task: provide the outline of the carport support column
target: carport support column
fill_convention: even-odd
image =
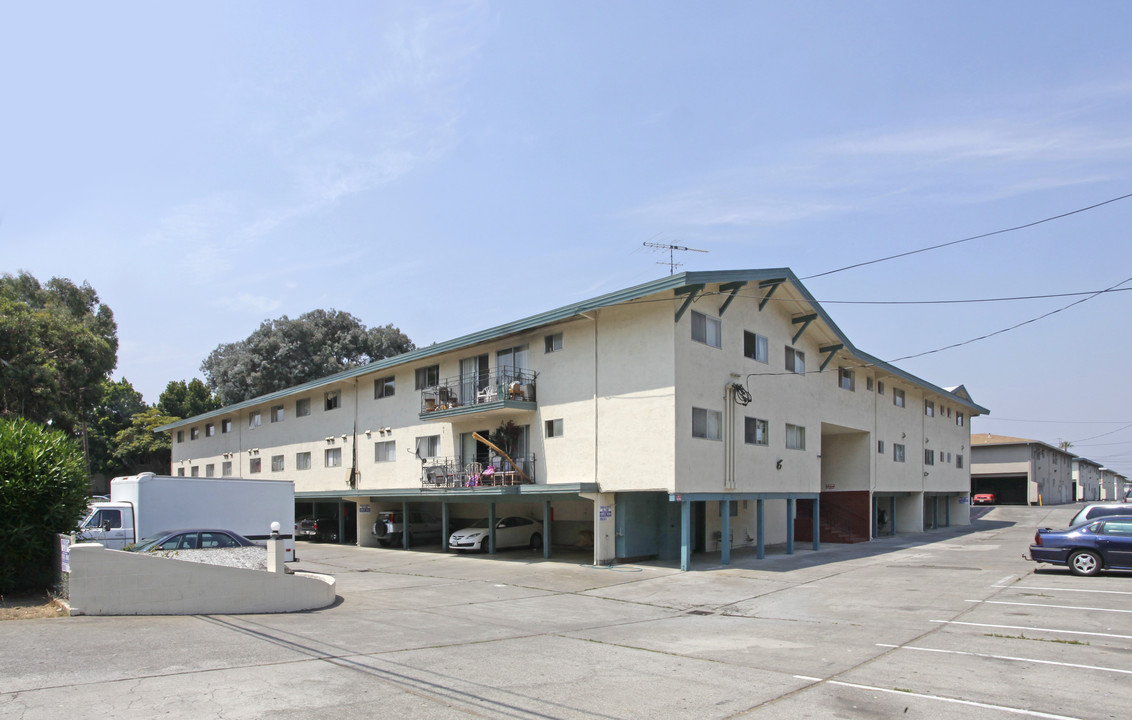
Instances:
[[[786,500],[786,539],[787,543],[786,552],[789,556],[794,553],[794,537],[795,515],[795,499],[791,497]]]
[[[681,540],[680,563],[682,572],[690,570],[690,564],[692,549],[691,526],[691,501],[683,500],[681,503]]]
[[[594,556],[593,565],[598,566],[606,566],[614,564],[616,557],[616,534],[615,517],[616,497],[615,493],[579,493],[580,497],[593,502],[593,544]]]
[[[813,505],[813,526],[812,549],[816,551],[820,550],[820,496],[814,498]]]
[[[731,537],[730,508],[732,500],[726,499],[721,501],[721,513],[722,517],[721,534],[721,565],[730,565]]]
[[[756,538],[756,543],[757,559],[765,559],[765,499],[756,499],[756,521],[757,525]]]
[[[441,530],[443,552],[447,553],[451,551],[449,546],[450,530],[450,507],[447,501],[442,501],[442,532]]]
[[[545,560],[551,558],[551,529],[552,509],[550,500],[545,500],[543,510],[543,554]]]
[[[410,547],[410,539],[408,509],[408,502],[402,502],[402,545],[403,549],[408,550]]]
[[[496,532],[495,534],[497,520],[496,517],[496,505],[494,501],[489,504],[489,516],[488,520],[489,538],[488,537],[489,545],[489,554],[495,554],[496,550]]]

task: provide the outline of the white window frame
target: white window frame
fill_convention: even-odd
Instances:
[[[905,390],[898,388],[893,388],[893,403],[895,407],[903,408],[906,407],[906,399]]]
[[[296,418],[309,416],[311,413],[311,402],[309,397],[307,398],[301,398],[296,400],[295,412]]]
[[[415,390],[421,390],[439,386],[439,365],[435,364],[416,369],[414,374],[415,378]]]
[[[209,463],[205,465],[205,477],[215,477],[215,463]]]
[[[805,353],[789,345],[785,347],[785,371],[799,374],[805,374]]]
[[[769,446],[769,421],[764,419],[752,417],[745,417],[744,422],[744,437],[745,443],[758,446]]]
[[[722,348],[722,336],[721,319],[692,310],[691,317],[691,340],[717,348]]]
[[[838,385],[841,389],[846,390],[851,392],[855,392],[855,373],[852,369],[841,367],[838,368]]]
[[[935,417],[935,406],[933,401],[926,399],[924,401],[924,408],[925,416],[930,417]]]
[[[221,468],[221,477],[232,477],[232,461],[222,461]]]
[[[564,434],[564,429],[563,418],[545,420],[545,437],[549,439],[554,438],[561,438]]]
[[[794,450],[806,450],[805,426],[786,423],[785,430],[786,448]]]
[[[438,457],[440,453],[440,434],[435,435],[423,436],[417,436],[415,440],[415,446],[418,456],[423,458]]]
[[[561,332],[550,334],[545,336],[544,341],[544,346],[545,354],[549,354],[563,350],[563,333]]]
[[[692,437],[716,441],[722,440],[722,412],[703,408],[692,407]]]
[[[905,444],[895,443],[893,445],[893,462],[905,463],[906,459],[906,448]]]
[[[283,454],[271,456],[271,472],[283,472],[285,468],[285,460]]]
[[[374,379],[374,399],[383,399],[395,396],[395,376],[392,375]]]
[[[374,444],[374,459],[375,463],[391,462],[395,462],[396,440],[387,440],[385,441],[376,441]]]
[[[226,434],[231,432],[232,428],[232,420],[229,418],[225,418],[221,420],[221,434]]]
[[[270,422],[273,423],[282,422],[284,419],[284,405],[278,405],[270,407]]]
[[[745,357],[764,364],[769,364],[769,338],[760,334],[744,330],[744,346],[743,351]],[[754,343],[754,353],[750,354],[748,345],[749,341]]]
[[[249,459],[249,474],[260,474],[262,465],[261,458],[256,457]]]
[[[206,423],[204,426],[204,434],[206,438],[215,436],[215,425],[212,423]]]
[[[296,471],[305,471],[311,469],[312,455],[310,451],[306,451],[304,452],[297,452],[295,456],[295,467]]]
[[[338,467],[342,467],[342,449],[337,447],[333,448],[327,448],[324,452],[324,467],[329,468]]]
[[[261,411],[257,411],[249,412],[248,421],[248,428],[256,428],[261,426]]]

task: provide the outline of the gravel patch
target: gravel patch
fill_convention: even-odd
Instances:
[[[265,547],[250,547],[165,551],[152,552],[148,554],[191,562],[230,567],[266,571],[267,567],[267,551]]]

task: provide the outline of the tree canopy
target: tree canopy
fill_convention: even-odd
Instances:
[[[72,433],[101,398],[103,391],[102,383],[117,365],[117,324],[109,307],[100,303],[97,293],[88,283],[78,286],[68,279],[54,278],[44,286],[29,273],[21,272],[15,276],[8,274],[0,275],[0,417],[19,416]]]
[[[180,418],[163,414],[158,408],[148,408],[132,417],[130,424],[114,435],[112,457],[119,469],[116,474],[132,475],[148,471],[163,474],[170,472],[171,460],[171,445],[169,433],[156,433],[155,428],[174,422]]]
[[[114,457],[116,451],[115,438],[121,431],[131,426],[134,416],[147,410],[143,397],[125,378],[118,382],[104,381],[101,385],[101,396],[91,411],[87,431],[87,448],[91,473],[100,474],[108,478],[128,473],[126,467]]]
[[[368,329],[355,316],[341,311],[320,309],[306,313],[293,320],[287,316],[263,322],[246,340],[218,346],[202,363],[201,368],[209,387],[223,404],[232,404],[314,380],[361,365],[415,349],[410,339],[392,325]]]
[[[179,419],[190,418],[220,408],[222,403],[214,397],[204,382],[197,378],[187,381],[170,381],[161,395],[156,406],[162,414]]]

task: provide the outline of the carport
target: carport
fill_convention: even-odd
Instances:
[[[443,552],[450,552],[447,539],[456,528],[452,527],[452,507],[460,505],[485,506],[489,530],[489,555],[496,552],[495,525],[500,516],[509,512],[507,507],[541,505],[543,557],[549,559],[552,555],[555,502],[589,502],[581,493],[597,493],[597,483],[578,483],[574,484],[493,486],[415,489],[396,489],[377,491],[361,496],[351,492],[348,499],[357,503],[359,527],[367,526],[372,516],[379,512],[377,506],[399,508],[407,518],[411,506],[438,506],[441,522],[441,544]],[[401,539],[403,549],[412,549],[411,533],[403,532]]]
[[[980,493],[994,493],[997,505],[1029,505],[1029,477],[1025,474],[981,474],[971,476],[971,491],[972,495]]]

